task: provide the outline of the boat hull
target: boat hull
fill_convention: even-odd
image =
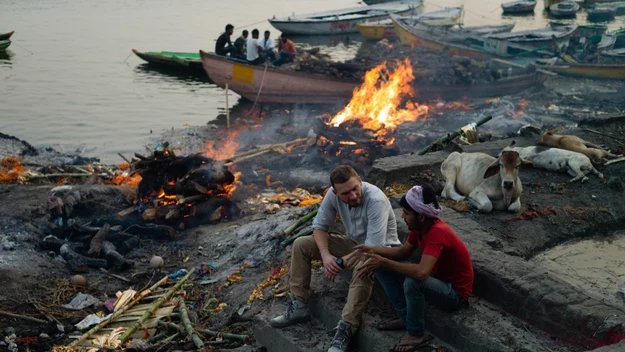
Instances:
[[[544,8],[547,10],[549,10],[550,6],[558,3],[562,1],[563,0],[544,0]]]
[[[416,31],[412,30],[395,19],[393,17],[393,24],[398,37],[402,43],[408,44],[417,47],[424,47],[432,50],[443,51],[448,55],[451,56],[455,55],[468,57],[481,60],[488,60],[494,56],[480,51],[478,51],[470,48],[448,43],[437,41],[424,35],[418,35]]]
[[[380,40],[383,39],[397,39],[398,37],[392,24],[388,25],[378,24],[373,24],[363,23],[357,25],[359,33],[364,37],[368,39]]]
[[[191,53],[183,53],[165,52],[164,56],[157,53],[145,52],[141,52],[135,49],[132,49],[133,53],[150,64],[168,68],[199,71],[203,70],[201,59],[199,54]]]
[[[7,40],[9,39],[5,40],[0,40],[0,50],[4,50],[8,48],[10,46],[11,42],[11,40]]]
[[[11,31],[11,32],[0,34],[0,40],[7,40],[11,38],[11,37],[14,33],[14,31]]]
[[[329,104],[346,103],[351,99],[354,89],[360,86],[361,82],[336,79],[322,75],[290,71],[262,66],[250,65],[234,60],[203,52],[200,52],[205,71],[214,83],[223,88],[228,84],[229,89],[249,100],[265,103],[316,104]],[[526,89],[543,83],[547,76],[539,73],[534,73],[502,79],[491,83],[472,85],[439,86],[418,84],[414,86],[420,99],[429,100],[438,98],[447,99],[456,99],[464,97],[477,98],[485,98],[518,93]]]
[[[534,11],[535,5],[531,5],[526,6],[519,6],[511,7],[505,8],[507,7],[502,7],[503,11],[503,13],[508,15],[511,14],[526,14],[533,13]]]
[[[625,65],[605,65],[583,64],[569,64],[567,65],[558,65],[545,67],[546,70],[554,72],[563,75],[583,78],[598,79],[625,80]]]

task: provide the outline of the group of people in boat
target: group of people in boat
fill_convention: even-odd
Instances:
[[[243,30],[241,35],[232,44],[231,37],[234,31],[234,26],[231,24],[227,24],[224,33],[218,37],[215,46],[215,54],[223,56],[227,56],[247,61],[250,64],[263,64],[269,60],[273,66],[278,66],[292,61],[297,53],[294,43],[288,39],[285,33],[282,33],[278,41],[277,52],[276,56],[276,45],[274,41],[271,37],[270,31],[266,30],[262,39],[258,38],[260,33],[258,29],[253,29],[250,36],[249,30]]]

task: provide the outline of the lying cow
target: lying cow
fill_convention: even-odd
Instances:
[[[551,131],[547,131],[540,139],[537,144],[578,152],[585,155],[595,164],[603,164],[603,157],[617,157],[617,155],[612,154],[608,151],[603,149],[599,146],[590,142],[584,140],[576,136],[570,135],[558,135]]]
[[[573,151],[556,148],[551,148],[535,146],[529,147],[508,147],[503,150],[509,150],[516,151],[521,158],[532,162],[535,168],[545,169],[550,171],[565,172],[574,177],[568,182],[574,182],[579,180],[583,183],[588,180],[587,174],[591,172],[601,178],[603,178],[603,174],[597,171],[594,167],[591,161],[586,155]]]
[[[442,196],[458,201],[463,201],[467,195],[470,203],[477,208],[479,212],[490,213],[493,209],[500,210],[506,210],[510,212],[517,212],[521,210],[520,196],[522,192],[522,184],[518,174],[520,168],[532,168],[532,163],[521,158],[518,152],[504,149],[498,158],[482,153],[462,153],[452,152],[441,165],[441,171],[446,181]]]

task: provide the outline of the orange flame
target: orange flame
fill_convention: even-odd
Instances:
[[[515,119],[523,115],[524,113],[524,109],[528,106],[528,102],[524,99],[520,99],[517,104],[518,106],[518,111],[514,114],[513,118],[515,118]]]
[[[223,187],[225,191],[228,198],[230,198],[236,189],[238,185],[243,184],[240,180],[242,173],[238,171],[234,173],[234,178],[235,178],[233,183],[228,185],[224,185]]]
[[[206,156],[215,160],[226,160],[234,156],[239,146],[238,139],[240,132],[233,130],[227,130],[225,136],[208,141],[206,145],[206,150],[205,154]]]
[[[366,73],[364,82],[360,87],[355,89],[351,101],[344,109],[331,119],[329,124],[337,126],[347,121],[358,120],[364,128],[378,132],[378,139],[384,140],[384,136],[395,129],[397,125],[407,121],[416,121],[419,117],[428,114],[428,107],[414,102],[408,102],[404,108],[400,108],[404,99],[416,95],[412,87],[414,77],[410,60],[406,58],[403,62],[396,61],[397,68],[392,72],[387,69],[386,61]],[[387,72],[389,77],[384,77]]]
[[[17,178],[22,171],[23,173],[24,169],[22,164],[17,158],[13,157],[8,157],[1,160],[0,163],[0,182],[9,182]]]

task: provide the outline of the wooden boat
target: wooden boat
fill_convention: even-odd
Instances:
[[[625,48],[618,48],[620,49],[615,49],[603,51],[601,54],[602,60],[603,63],[608,64],[625,64]]]
[[[598,44],[597,42],[597,51],[599,52],[603,52],[608,50],[612,50],[614,48],[616,41],[616,36],[614,35],[609,34],[605,34],[600,37]]]
[[[367,5],[373,5],[378,4],[390,2],[395,0],[363,0],[363,2]]]
[[[525,47],[531,47],[535,48],[542,47],[551,47],[554,43],[560,45],[568,41],[569,38],[577,29],[579,25],[573,24],[567,26],[521,31],[515,32],[494,34],[487,36],[488,38],[507,42],[511,44],[521,45]]]
[[[414,11],[423,4],[423,0],[403,0],[373,5],[323,12],[269,19],[270,24],[282,32],[289,34],[310,35],[323,35],[341,33],[353,33],[358,32],[357,24],[372,21],[376,21],[388,19],[390,14],[408,14]]]
[[[616,41],[615,46],[616,48],[625,47],[625,28],[620,28],[618,29],[610,32],[608,33],[616,36]]]
[[[265,103],[316,104],[327,104],[346,103],[352,98],[353,90],[361,85],[360,81],[338,79],[317,74],[289,71],[279,68],[251,65],[239,60],[216,55],[200,51],[204,68],[210,79],[223,89],[227,83],[231,90],[249,100]],[[517,93],[544,82],[547,75],[537,72],[500,79],[491,83],[471,85],[438,86],[434,85],[415,85],[420,99],[429,100],[438,98],[449,99],[456,99],[464,97],[485,98]]]
[[[458,24],[463,12],[463,6],[443,10],[425,13],[414,16],[407,16],[415,23],[420,23],[428,25],[443,26],[450,26]],[[397,35],[394,30],[394,27],[390,19],[379,21],[361,23],[357,25],[360,34],[366,38],[379,40],[385,38],[392,39],[396,39]]]
[[[142,59],[151,64],[169,68],[173,68],[187,70],[202,70],[202,62],[199,53],[193,52],[168,52],[164,51],[158,52],[141,52],[135,49],[131,49],[133,53]]]
[[[595,35],[600,35],[604,34],[607,30],[607,25],[603,24],[586,24],[582,25],[578,25],[577,30],[572,34],[581,37],[589,37]],[[567,26],[568,24],[561,22],[554,21],[550,21],[550,27],[560,27]]]
[[[11,31],[11,32],[0,34],[0,40],[7,40],[11,38],[11,37],[14,33],[14,31]]]
[[[576,12],[580,9],[580,5],[573,1],[564,1],[553,5],[550,7],[550,11],[553,18],[567,18],[576,17]]]
[[[616,13],[615,8],[610,7],[607,5],[598,6],[594,5],[590,5],[587,10],[588,14],[586,19],[591,22],[602,22],[607,21],[614,20]]]
[[[522,14],[533,13],[536,5],[536,1],[520,0],[522,1],[516,1],[508,2],[501,4],[502,9],[504,14]]]
[[[11,40],[7,40],[9,39],[5,40],[0,40],[0,50],[4,50],[8,48],[10,46],[11,42]]]
[[[540,67],[546,70],[563,75],[583,78],[598,79],[625,80],[625,65],[614,65],[592,64],[555,63],[551,60],[536,60],[536,64],[542,64]]]

